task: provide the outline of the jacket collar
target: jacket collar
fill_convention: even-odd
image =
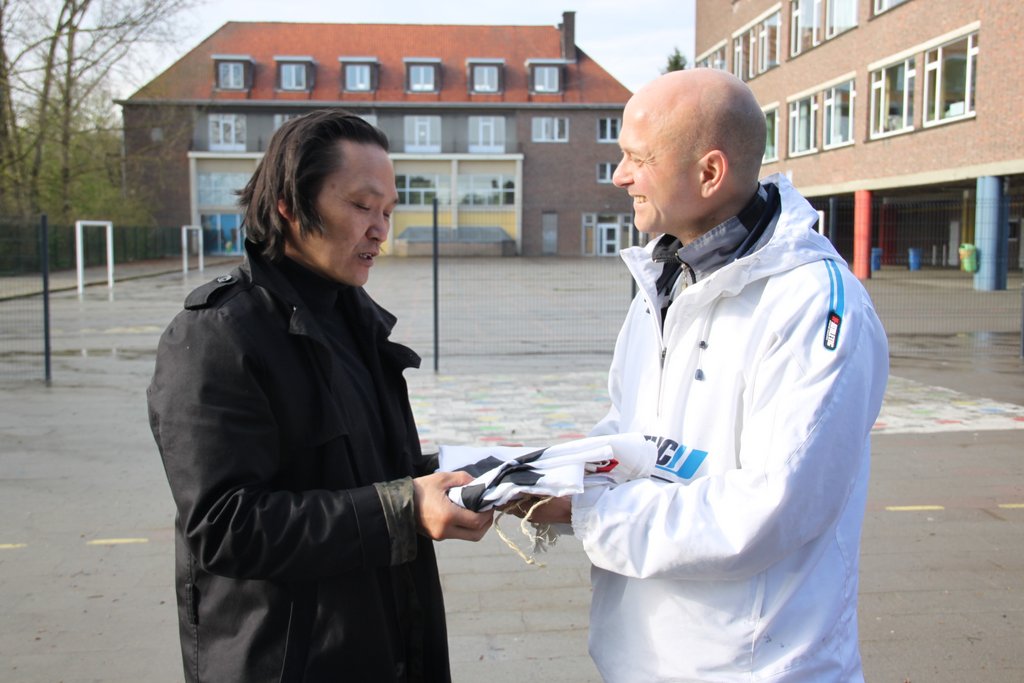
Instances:
[[[260,245],[246,239],[245,246],[246,257],[241,269],[249,278],[253,284],[265,290],[284,315],[288,316],[290,333],[309,337],[326,347],[326,339],[313,311],[307,308],[299,294],[278,266],[263,255]],[[422,359],[411,349],[388,339],[397,321],[395,316],[375,302],[362,287],[353,287],[358,319],[371,327],[372,337],[383,355],[400,367],[419,367]]]

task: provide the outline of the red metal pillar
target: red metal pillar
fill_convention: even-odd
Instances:
[[[856,277],[862,280],[870,278],[871,213],[871,192],[866,190],[855,191],[854,220],[854,247],[853,272]]]

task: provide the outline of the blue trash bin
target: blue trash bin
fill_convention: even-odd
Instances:
[[[881,269],[881,265],[882,255],[883,251],[882,248],[872,248],[870,256],[870,267],[872,271],[876,271]]]
[[[922,249],[918,248],[908,248],[908,264],[909,270],[913,271],[920,270],[922,258]]]

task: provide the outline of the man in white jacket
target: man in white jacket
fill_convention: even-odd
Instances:
[[[640,287],[618,337],[609,378],[611,409],[592,434],[640,432],[659,445],[655,476],[552,501],[534,512],[534,521],[570,522],[593,564],[590,654],[609,683],[665,681],[761,681],[842,682],[863,680],[857,637],[858,555],[869,473],[870,432],[881,405],[888,374],[887,341],[868,295],[830,243],[816,231],[817,213],[783,176],[757,181],[766,137],[764,115],[750,90],[740,80],[717,70],[698,69],[668,73],[639,90],[626,105],[619,141],[623,155],[612,180],[633,197],[636,227],[654,238],[646,247],[626,249],[621,255]]]

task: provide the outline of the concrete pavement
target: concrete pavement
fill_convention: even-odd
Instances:
[[[54,294],[54,382],[50,388],[35,380],[0,385],[0,644],[0,681],[181,681],[173,592],[172,503],[146,421],[144,390],[149,379],[157,337],[190,289],[220,271],[204,273],[174,273],[117,283],[112,294],[103,286],[89,287],[81,298],[72,290]],[[862,553],[860,625],[867,680],[902,683],[1024,680],[1024,464],[1024,367],[1014,354],[964,354],[942,360],[894,359],[893,375],[876,429],[871,486]],[[599,680],[586,652],[589,564],[574,539],[564,538],[542,558],[545,568],[526,565],[492,533],[479,543],[438,543],[456,682],[537,680],[582,683]],[[604,371],[596,365],[571,370],[527,358],[518,361],[532,372],[499,371],[434,375],[427,367],[408,376],[418,422],[427,444],[549,443],[582,435],[605,411]],[[378,299],[387,299],[389,268],[381,267]],[[502,528],[514,535],[515,520],[505,519]]]

